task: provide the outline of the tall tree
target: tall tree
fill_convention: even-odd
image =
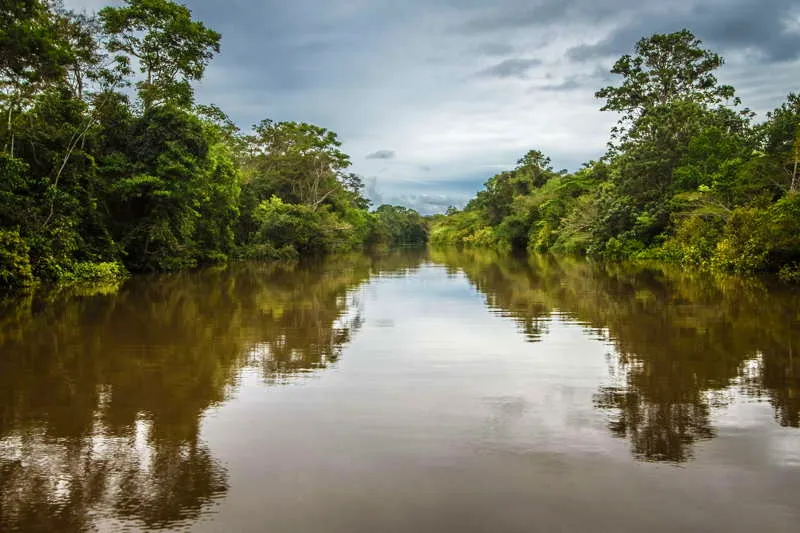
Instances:
[[[66,65],[69,61],[71,56],[68,44],[60,38],[54,14],[47,2],[39,0],[19,0],[0,4],[0,98],[5,101],[6,139],[4,150],[13,156],[15,140],[13,125],[14,115],[22,109],[43,85],[63,77]]]
[[[789,190],[796,191],[800,188],[800,95],[791,92],[783,104],[768,114],[768,120],[762,125],[763,143],[764,151],[769,155],[777,159],[784,169],[789,178]]]
[[[64,64],[70,56],[64,42],[57,39],[53,13],[46,2],[39,0],[16,0],[0,4],[0,74],[4,78],[12,77],[31,82],[38,80],[59,78],[63,73]]]
[[[634,55],[623,55],[612,67],[611,72],[624,77],[620,86],[606,86],[595,93],[595,97],[607,100],[602,110],[609,110],[623,113],[623,121],[634,121],[655,108],[672,104],[680,100],[690,101],[706,106],[712,106],[732,99],[737,104],[733,87],[719,84],[713,72],[725,63],[718,54],[701,47],[702,43],[690,30],[683,30],[667,34],[655,34],[637,41]]]
[[[286,201],[308,205],[315,210],[329,197],[343,187],[343,180],[349,182],[342,173],[350,164],[349,157],[340,150],[341,143],[335,133],[319,126],[300,122],[276,122],[265,120],[255,127],[255,133],[249,139],[253,156],[250,165],[252,180],[259,183],[256,188],[264,189],[259,196],[262,201],[274,193]]]
[[[110,52],[123,54],[118,56],[124,60],[133,60],[145,77],[136,84],[145,109],[150,109],[154,104],[168,101],[185,107],[192,103],[193,93],[191,82],[201,79],[208,63],[220,49],[220,34],[206,27],[203,23],[192,19],[191,12],[187,7],[168,0],[126,0],[123,7],[106,7],[99,12],[104,30],[110,37],[107,45]]]
[[[56,13],[59,36],[69,46],[70,56],[65,65],[65,80],[76,98],[83,99],[91,95],[89,89],[93,89],[97,92],[124,85],[131,72],[127,61],[118,60],[112,61],[103,45],[102,27],[97,17],[81,13],[77,13],[58,7]]]
[[[621,84],[600,89],[595,96],[606,100],[602,109],[623,113],[619,123],[612,131],[611,155],[618,155],[616,179],[622,193],[632,196],[637,208],[647,207],[650,219],[659,221],[651,229],[658,232],[667,222],[667,212],[662,208],[665,196],[673,192],[674,171],[686,153],[691,139],[708,124],[718,122],[717,116],[726,114],[723,103],[739,104],[733,88],[719,83],[714,73],[725,62],[719,55],[702,47],[702,42],[689,31],[684,29],[670,34],[656,34],[638,41],[633,55],[623,55],[613,66],[611,72],[623,77]],[[749,110],[742,110],[743,117],[749,114]]]

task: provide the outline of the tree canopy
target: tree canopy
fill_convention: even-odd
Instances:
[[[118,54],[121,60],[137,64],[139,71],[144,74],[144,79],[136,83],[145,108],[152,106],[155,102],[169,101],[186,106],[192,102],[193,92],[190,82],[201,79],[209,62],[220,49],[220,34],[208,28],[201,22],[192,19],[190,9],[169,0],[125,0],[125,7],[105,7],[98,14],[108,38],[107,47],[109,52]]]
[[[718,54],[701,47],[702,43],[692,32],[685,29],[671,34],[655,34],[637,41],[634,55],[625,54],[612,66],[611,73],[624,77],[620,85],[604,87],[595,93],[596,98],[604,99],[605,103],[601,109],[622,112],[625,119],[634,120],[656,108],[670,105],[682,100],[708,106],[735,99],[733,86],[719,84],[714,72],[725,62]]]

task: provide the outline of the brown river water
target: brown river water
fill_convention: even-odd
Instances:
[[[51,291],[0,302],[0,532],[136,531],[385,533],[404,532],[799,532],[800,516],[800,291],[763,280],[710,277],[691,272],[547,258],[511,259],[488,254],[436,251],[336,258],[302,267],[250,264],[129,280],[121,286]]]

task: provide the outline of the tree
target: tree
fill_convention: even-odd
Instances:
[[[686,154],[691,140],[708,125],[719,122],[718,116],[735,123],[735,113],[723,107],[726,102],[739,103],[732,87],[719,84],[713,72],[723,64],[723,59],[717,54],[701,47],[702,42],[686,29],[668,34],[656,34],[638,41],[634,55],[622,55],[610,72],[624,77],[620,86],[607,86],[594,95],[607,101],[601,109],[621,112],[623,117],[612,131],[611,156],[617,168],[613,178],[621,193],[634,202],[636,212],[630,211],[630,220],[638,219],[640,229],[633,232],[646,242],[664,229],[669,219],[666,198],[675,191],[675,171]],[[742,110],[740,118],[749,119],[749,110]]]
[[[0,98],[6,102],[6,129],[7,137],[4,150],[13,156],[15,147],[15,137],[13,129],[14,114],[21,110],[42,85],[62,78],[67,64],[71,56],[67,43],[59,37],[54,15],[47,3],[40,0],[19,0],[12,2],[4,2],[0,8]]]
[[[701,47],[702,42],[687,29],[668,34],[656,34],[638,41],[635,47],[635,55],[623,55],[613,66],[611,72],[624,77],[621,86],[608,86],[596,92],[595,97],[607,100],[601,110],[609,110],[623,113],[622,121],[634,121],[655,108],[672,104],[679,100],[686,100],[706,106],[716,105],[732,99],[737,105],[740,101],[734,97],[734,87],[719,84],[713,72],[725,62],[719,55]]]
[[[768,114],[768,120],[761,127],[763,138],[762,144],[765,153],[777,160],[779,165],[783,166],[785,171],[789,178],[789,191],[797,191],[800,186],[800,95],[791,92],[782,105]]]
[[[343,187],[343,181],[352,185],[352,179],[341,174],[350,164],[349,157],[340,150],[341,143],[335,133],[324,128],[303,122],[276,122],[265,120],[255,127],[254,135],[249,137],[252,158],[249,164],[253,184],[258,191],[258,200],[262,201],[275,194],[285,201],[307,205],[316,210],[331,195]]]
[[[11,2],[4,2],[0,8],[0,75],[5,79],[12,77],[20,81],[24,80],[30,82],[45,79],[50,80],[58,78],[63,74],[64,65],[70,56],[64,42],[56,39],[56,28],[53,15],[47,3],[40,0],[16,0]]]
[[[380,233],[394,245],[424,245],[428,239],[427,227],[424,219],[417,211],[404,207],[385,204],[378,207],[375,212]]]
[[[555,176],[551,163],[551,159],[538,150],[530,150],[521,158],[517,162],[517,166],[516,170],[529,175],[531,183],[536,187],[540,187],[553,176]]]
[[[521,158],[517,162],[517,166],[514,170],[502,172],[489,179],[485,184],[485,190],[479,192],[475,199],[469,202],[466,207],[467,210],[480,209],[484,214],[490,226],[498,226],[502,220],[510,215],[515,200],[530,194],[536,189],[541,187],[549,180],[557,175],[552,169],[550,158],[546,156],[539,150],[530,150]]]
[[[127,61],[119,58],[112,62],[102,44],[102,28],[100,22],[96,17],[72,12],[59,7],[56,12],[58,33],[69,48],[70,54],[65,66],[64,82],[71,88],[74,98],[83,99],[88,95],[87,90],[91,88],[91,84],[98,85],[94,88],[100,92],[127,84],[126,79],[131,73]]]
[[[134,59],[145,78],[136,84],[146,110],[157,103],[169,101],[182,106],[190,105],[193,98],[193,90],[189,82],[201,79],[208,63],[220,49],[220,34],[206,27],[202,22],[194,21],[188,8],[168,0],[126,0],[124,7],[105,7],[99,13],[104,30],[110,37],[107,45],[109,52],[126,54],[117,57],[124,61]]]
[[[344,174],[340,177],[340,181],[347,200],[348,200],[353,207],[365,210],[369,208],[372,202],[367,198],[363,196],[364,187],[365,187],[363,178],[359,175],[351,172]]]
[[[114,181],[110,195],[110,204],[116,240],[125,247],[127,265],[134,270],[175,270],[196,264],[197,256],[195,237],[199,214],[198,209],[203,203],[203,197],[209,194],[207,176],[209,161],[209,139],[203,124],[198,118],[175,106],[167,105],[153,108],[132,124],[127,158],[135,164]]]

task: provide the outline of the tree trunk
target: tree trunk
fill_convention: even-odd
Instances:
[[[12,131],[12,119],[13,107],[14,103],[12,99],[9,103],[9,107],[7,119],[7,130],[9,134],[10,140],[10,148],[9,152],[11,157],[14,158],[14,135]]]

